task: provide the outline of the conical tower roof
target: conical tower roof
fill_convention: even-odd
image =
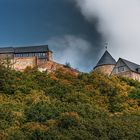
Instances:
[[[115,65],[116,63],[115,59],[112,57],[110,53],[106,50],[105,52],[95,67],[95,68],[99,66],[106,65]]]

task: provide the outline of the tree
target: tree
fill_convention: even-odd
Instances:
[[[67,68],[71,68],[71,66],[70,62],[66,62],[64,66]]]

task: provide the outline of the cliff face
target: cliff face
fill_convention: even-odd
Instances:
[[[66,72],[71,72],[75,74],[76,75],[78,75],[79,71],[77,71],[77,70],[70,67],[66,67],[65,65],[58,63],[57,63],[53,61],[46,61],[46,62],[39,65],[38,66],[38,70],[41,72],[47,71],[48,73],[52,72],[56,72],[54,71],[61,69]]]

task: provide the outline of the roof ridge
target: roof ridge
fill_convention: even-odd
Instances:
[[[37,47],[44,46],[48,47],[48,45],[28,45],[30,46],[25,46],[13,47],[14,48],[24,48],[33,47]]]
[[[140,73],[136,70],[140,68],[140,65],[132,62],[128,60],[121,58],[118,59],[121,60],[130,70],[134,72],[138,73]]]
[[[140,66],[140,64],[138,64],[134,62],[127,60],[128,59],[118,58],[124,61],[126,61],[130,63],[132,63],[136,65]]]
[[[19,47],[6,47],[0,48],[0,53],[20,53],[35,52],[47,52],[45,51],[50,52],[48,51],[53,52],[49,49],[48,45],[33,45],[35,46],[31,46]]]
[[[116,63],[116,61],[108,51],[106,50],[102,56],[99,60],[96,66],[95,67],[95,68],[102,65],[115,65]]]

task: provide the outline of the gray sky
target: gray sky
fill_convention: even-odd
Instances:
[[[140,49],[140,1],[138,0],[75,0],[77,6],[86,19],[90,22],[94,22],[95,17],[98,19],[97,30],[102,34],[103,38],[109,42],[109,49],[114,57],[118,60],[118,57],[122,57],[129,60],[140,64],[140,53],[139,55]]]

